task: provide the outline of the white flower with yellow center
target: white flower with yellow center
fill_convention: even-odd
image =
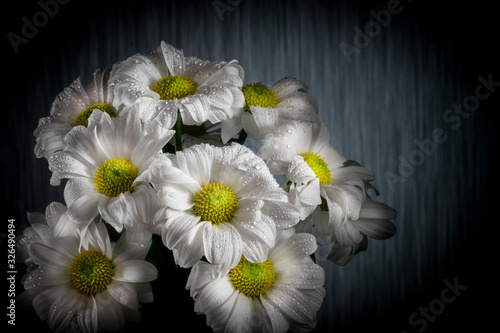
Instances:
[[[158,277],[156,268],[144,260],[150,246],[140,246],[127,242],[125,235],[120,238],[116,244],[111,243],[106,228],[102,222],[93,223],[89,226],[84,240],[75,235],[57,238],[53,234],[51,226],[54,221],[47,224],[37,223],[44,219],[38,216],[32,226],[25,231],[25,236],[19,243],[26,247],[27,261],[33,268],[23,278],[24,292],[17,297],[17,302],[34,308],[37,314],[42,320],[47,321],[53,331],[76,331],[89,332],[106,331],[115,332],[123,329],[126,320],[140,321],[139,302],[153,302],[153,297],[150,282]],[[62,212],[63,205],[54,205],[50,211]]]
[[[119,232],[127,225],[124,215],[129,207],[133,207],[131,202],[144,194],[137,189],[142,186],[149,187],[148,183],[141,180],[141,176],[153,160],[152,157],[160,153],[163,147],[172,136],[174,131],[167,130],[153,121],[144,126],[135,110],[123,111],[118,117],[112,118],[104,112],[96,111],[90,116],[88,127],[77,126],[64,138],[68,148],[51,156],[49,160],[49,168],[52,172],[51,185],[59,185],[62,179],[69,179],[65,186],[64,195],[71,223],[58,223],[55,229],[56,235],[68,235],[76,229],[84,230],[93,219],[99,214]]]
[[[316,221],[324,221],[320,223],[313,222],[316,226],[316,236],[320,245],[325,245],[334,242],[329,254],[328,259],[337,264],[344,265],[348,263],[356,253],[367,249],[368,237],[378,240],[382,240],[392,237],[396,231],[396,228],[390,220],[396,218],[396,211],[392,208],[383,203],[371,199],[367,197],[361,208],[357,219],[347,218],[334,219],[331,223],[326,223],[327,219],[320,219]]]
[[[233,128],[233,132],[238,133],[242,128],[252,139],[264,139],[266,135],[272,133],[280,126],[291,121],[297,120],[310,121],[317,121],[318,106],[315,100],[308,92],[308,88],[303,82],[291,77],[287,77],[278,81],[270,87],[265,85],[260,82],[246,84],[241,88],[245,98],[244,112],[238,117],[227,120],[223,123],[228,127]]]
[[[182,51],[162,41],[160,46],[153,52],[149,54],[136,54],[114,66],[111,75],[111,80],[114,86],[115,100],[115,107],[122,105],[130,106],[137,104],[142,119],[147,122],[154,118],[163,119],[164,117],[176,119],[178,111],[182,119],[182,123],[186,125],[200,125],[207,121],[215,124],[240,114],[244,103],[244,99],[241,89],[244,74],[243,70],[236,60],[228,62],[221,61],[211,62],[193,57],[185,57]],[[227,136],[223,126],[222,131],[223,137]],[[230,133],[228,139],[232,136],[237,133]]]
[[[64,149],[66,145],[63,139],[72,128],[76,126],[87,126],[89,117],[94,109],[97,109],[107,113],[113,117],[121,112],[113,107],[113,94],[108,84],[109,69],[95,71],[87,88],[84,88],[79,77],[75,80],[57,96],[52,105],[49,116],[40,119],[39,124],[33,133],[36,138],[35,155],[39,158],[44,157],[48,159],[54,152]]]
[[[204,256],[210,262],[230,269],[237,265],[242,254],[251,262],[260,262],[267,258],[268,250],[274,246],[277,230],[295,225],[298,221],[298,212],[288,201],[287,195],[270,173],[262,159],[246,147],[235,143],[229,146],[217,147],[206,144],[196,145],[172,155],[162,155],[149,171],[149,180],[166,206],[167,219],[162,231],[162,238],[165,245],[173,251],[177,263],[183,267],[190,267]]]
[[[44,214],[39,212],[28,212],[27,215],[28,221],[31,226],[24,229],[22,235],[18,236],[19,238],[16,242],[16,244],[22,245],[17,247],[16,258],[19,262],[23,262],[28,265],[28,272],[32,270],[33,266],[37,266],[29,258],[29,254],[27,250],[28,246],[33,242],[39,242],[44,240],[37,231],[40,227],[45,230],[47,227],[52,231],[60,220],[68,219],[67,214],[67,208],[65,205],[58,202],[52,202],[47,206]]]
[[[330,145],[330,132],[324,122],[298,122],[293,125],[283,125],[273,134],[268,136],[257,154],[265,159],[271,170],[274,174],[285,174],[290,183],[289,193],[291,202],[299,208],[302,221],[311,214],[318,206],[323,210],[330,212],[330,218],[338,218],[334,209],[336,202],[333,198],[341,200],[342,206],[350,217],[356,218],[360,208],[365,199],[365,184],[374,179],[372,172],[349,161]]]
[[[330,133],[324,122],[310,123],[305,122],[290,126],[283,126],[273,135],[269,135],[258,153],[266,160],[271,170],[277,174],[284,173],[290,182],[289,193],[291,202],[299,208],[301,215],[301,220],[296,227],[298,231],[311,233],[314,225],[318,245],[327,245],[335,241],[329,259],[339,264],[345,264],[356,253],[366,248],[366,236],[376,239],[383,239],[393,236],[396,227],[388,220],[395,217],[396,211],[384,204],[371,200],[365,192],[372,186],[368,183],[374,179],[373,173],[340,155],[330,144]]]
[[[323,269],[308,257],[316,250],[316,240],[311,234],[295,233],[294,228],[279,232],[275,247],[270,250],[268,256],[262,262],[252,263],[243,256],[236,267],[226,270],[203,261],[198,262],[191,270],[186,287],[195,301],[195,312],[206,315],[207,323],[216,332],[299,332],[311,330],[315,327],[317,312],[320,308],[326,293],[324,287],[325,278]]]

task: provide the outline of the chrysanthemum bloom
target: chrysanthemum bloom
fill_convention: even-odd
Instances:
[[[79,77],[75,80],[57,96],[52,105],[49,116],[40,119],[39,124],[33,134],[36,138],[36,143],[34,151],[37,158],[44,157],[48,159],[54,152],[64,149],[66,145],[63,139],[70,130],[76,126],[87,126],[89,117],[94,109],[97,109],[107,113],[114,118],[120,111],[113,107],[113,94],[108,84],[109,69],[105,70],[98,70],[93,74],[87,89],[84,88]]]
[[[211,326],[215,332],[302,332],[312,330],[316,324],[316,315],[321,306],[326,292],[323,286],[325,281],[323,269],[308,257],[316,250],[316,242],[314,236],[304,233],[295,233],[293,227],[280,233],[275,246],[264,261],[257,263],[252,263],[242,256],[237,266],[227,271],[203,261],[198,262],[191,270],[186,287],[195,301],[195,312],[206,315],[207,325]]]
[[[272,133],[281,125],[292,120],[317,121],[318,106],[315,100],[308,92],[307,86],[302,82],[294,78],[286,77],[276,82],[273,86],[269,87],[261,83],[250,83],[245,85],[242,89],[245,99],[244,111],[240,117],[235,117],[224,122],[226,126],[234,128],[233,132],[239,132],[242,128],[252,139],[264,139],[267,134]]]
[[[147,122],[154,118],[161,118],[166,115],[176,118],[178,111],[181,116],[183,125],[200,125],[208,120],[214,124],[230,118],[241,112],[244,102],[244,98],[241,89],[243,81],[244,72],[241,66],[235,60],[228,62],[223,61],[211,62],[193,57],[185,57],[182,51],[162,41],[160,46],[153,52],[149,54],[136,54],[117,64],[113,68],[110,79],[113,83],[115,96],[115,107],[122,105],[130,106],[137,103],[142,119]],[[236,134],[230,133],[229,138]]]
[[[40,236],[37,230],[41,227],[44,231],[47,227],[52,231],[60,219],[68,219],[67,214],[67,208],[64,204],[57,202],[51,202],[46,208],[45,213],[35,212],[28,212],[27,215],[28,220],[31,226],[24,229],[22,235],[17,236],[16,245],[16,261],[27,264],[27,271],[29,272],[38,266],[29,259],[29,254],[27,250],[28,246],[33,242],[43,242],[44,240]]]
[[[234,143],[230,146],[216,147],[206,144],[196,145],[172,155],[162,155],[149,171],[149,180],[166,206],[167,219],[161,233],[164,244],[173,251],[176,262],[183,267],[191,267],[204,256],[210,262],[230,269],[237,265],[242,254],[251,262],[260,262],[267,258],[268,250],[274,246],[277,230],[295,225],[298,221],[298,212],[288,201],[287,195],[270,173],[263,160],[246,147]]]
[[[95,110],[89,119],[88,127],[79,126],[72,129],[65,138],[67,148],[51,156],[49,160],[49,168],[52,172],[51,185],[59,185],[61,179],[69,179],[65,186],[64,195],[65,201],[68,207],[68,215],[72,223],[58,223],[55,230],[58,236],[71,234],[75,229],[84,230],[93,219],[99,214],[118,231],[122,230],[124,224],[123,217],[130,204],[138,196],[137,187],[150,185],[146,182],[141,181],[141,176],[152,161],[152,157],[160,153],[163,147],[172,136],[174,131],[168,130],[159,125],[154,126],[155,122],[151,122],[144,126],[137,113],[131,111],[123,111],[119,116],[112,118],[106,113]]]
[[[335,218],[333,209],[335,204],[341,204],[352,218],[357,219],[360,208],[365,199],[365,184],[374,179],[373,173],[367,169],[350,162],[330,145],[330,132],[324,122],[297,122],[293,125],[283,125],[273,134],[268,136],[257,154],[265,159],[271,170],[274,174],[285,174],[290,183],[289,193],[291,202],[299,208],[302,221],[308,216],[319,206],[322,210],[329,211],[331,218]],[[337,199],[342,202],[336,203]]]
[[[140,321],[139,302],[153,302],[152,290],[149,281],[156,280],[157,272],[155,267],[144,260],[149,247],[135,245],[126,241],[126,237],[122,236],[116,244],[111,244],[106,227],[102,222],[90,224],[84,240],[75,235],[58,238],[53,237],[51,225],[53,221],[48,224],[40,223],[43,219],[38,216],[34,224],[25,231],[25,236],[20,242],[22,246],[26,246],[28,257],[28,263],[36,268],[29,271],[23,278],[24,292],[17,297],[17,302],[25,306],[32,306],[40,318],[48,323],[53,331],[75,331],[90,332],[122,330],[127,319]],[[60,204],[54,210],[63,210]],[[49,221],[54,219],[49,217]]]

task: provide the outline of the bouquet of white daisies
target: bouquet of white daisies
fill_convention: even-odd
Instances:
[[[55,331],[95,332],[124,330],[127,320],[140,321],[142,304],[154,302],[153,280],[164,279],[151,259],[159,245],[172,253],[177,268],[188,271],[185,287],[193,298],[193,311],[205,315],[207,324],[215,331],[300,332],[313,329],[326,292],[324,270],[313,260],[317,245],[332,245],[327,259],[344,266],[357,252],[367,249],[367,238],[384,239],[393,236],[395,228],[391,221],[397,213],[391,208],[370,198],[367,191],[372,188],[373,173],[337,152],[330,143],[329,129],[318,117],[318,106],[304,83],[294,78],[286,77],[269,86],[259,83],[244,84],[244,70],[235,60],[213,62],[185,56],[181,50],[164,42],[150,54],[136,54],[104,70],[96,70],[86,89],[78,78],[57,96],[47,117],[42,118],[34,132],[36,157],[47,159],[52,176],[50,182],[55,187],[64,182],[64,203],[49,203],[44,213],[28,213],[29,224],[19,241],[19,251],[27,270],[22,282],[25,290],[18,297],[18,302],[32,306],[39,317]],[[245,144],[247,137],[260,145],[251,149]]]

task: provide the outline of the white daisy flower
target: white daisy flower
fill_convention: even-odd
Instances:
[[[222,123],[229,128],[233,128],[232,132],[237,133],[242,129],[253,139],[264,139],[266,135],[274,132],[279,126],[292,120],[317,121],[317,117],[318,109],[316,101],[308,92],[308,88],[303,82],[291,77],[285,77],[269,87],[261,83],[250,83],[245,85],[242,89],[245,99],[244,111],[239,118],[237,116]]]
[[[280,127],[275,134],[269,135],[257,154],[265,159],[273,174],[285,174],[290,183],[289,193],[291,202],[299,208],[302,221],[308,216],[319,206],[324,210],[330,210],[331,219],[335,213],[333,204],[340,195],[342,205],[351,217],[356,219],[360,208],[365,199],[365,184],[374,179],[373,173],[366,169],[349,161],[330,145],[330,132],[324,122],[295,122],[294,125],[287,124]]]
[[[75,235],[58,238],[54,237],[50,225],[35,223],[28,229],[25,244],[29,257],[29,262],[37,267],[27,273],[23,280],[24,292],[17,297],[17,302],[34,308],[38,316],[49,324],[54,331],[79,331],[83,332],[116,331],[122,330],[127,319],[140,321],[139,302],[153,302],[152,290],[149,282],[157,278],[157,270],[153,265],[144,261],[149,247],[138,246],[126,241],[126,237],[122,236],[116,244],[111,244],[106,228],[102,222],[90,224],[84,240]],[[63,208],[55,206],[56,210]]]
[[[40,234],[44,234],[44,232],[39,233],[38,231],[41,227],[42,231],[48,228],[53,230],[58,221],[64,219],[68,219],[67,214],[67,208],[65,205],[58,202],[52,202],[47,206],[44,214],[39,212],[28,212],[27,217],[30,227],[28,227],[23,230],[23,234],[17,236],[16,243],[16,260],[27,265],[27,271],[29,272],[38,266],[31,260],[27,249],[30,244],[34,242],[42,242],[47,240],[39,236]]]
[[[206,315],[207,325],[211,326],[215,332],[302,332],[311,330],[315,327],[317,312],[320,308],[326,293],[324,287],[325,278],[323,269],[308,257],[316,250],[316,240],[311,234],[297,233],[291,227],[280,234],[274,248],[270,250],[267,258],[259,263],[252,263],[243,256],[236,267],[226,270],[203,261],[198,262],[191,270],[186,287],[195,301],[195,312]]]
[[[61,179],[69,179],[65,186],[64,196],[68,209],[68,215],[72,223],[58,223],[55,228],[55,232],[58,236],[71,234],[75,229],[84,230],[95,217],[99,214],[119,232],[128,224],[124,218],[127,209],[132,209],[130,202],[143,195],[137,188],[150,185],[141,180],[141,176],[153,160],[153,156],[161,153],[162,148],[172,136],[174,131],[167,130],[154,121],[144,126],[135,110],[123,111],[118,117],[112,118],[106,113],[96,110],[89,119],[88,127],[79,126],[72,129],[65,138],[66,149],[56,153],[49,158],[49,168],[52,172],[51,185],[59,185]]]
[[[235,60],[228,62],[221,61],[211,62],[193,57],[185,57],[182,51],[162,41],[160,46],[153,52],[149,54],[136,54],[117,64],[113,68],[110,79],[113,83],[115,96],[115,108],[123,105],[130,106],[138,103],[141,118],[146,122],[157,117],[162,117],[166,114],[175,119],[178,111],[182,119],[182,123],[186,125],[200,125],[207,121],[215,124],[239,114],[244,104],[244,98],[241,90],[244,73],[243,69]]]
[[[83,126],[87,126],[89,117],[94,109],[97,109],[106,112],[112,117],[117,115],[120,111],[113,107],[113,94],[108,84],[109,69],[104,70],[97,70],[92,76],[90,82],[86,90],[82,85],[79,77],[75,80],[57,96],[52,105],[49,116],[40,119],[39,124],[33,134],[36,138],[36,143],[34,151],[37,158],[44,157],[48,159],[54,152],[64,149],[66,145],[63,140],[67,133],[74,127],[79,125]]]
[[[350,261],[355,254],[367,248],[368,237],[379,240],[387,239],[393,236],[396,231],[396,226],[389,220],[396,218],[396,211],[383,203],[375,201],[367,197],[361,208],[357,219],[347,218],[343,218],[330,220],[324,219],[320,219],[314,222],[316,229],[316,235],[318,239],[322,239],[326,242],[333,237],[334,244],[329,254],[328,259],[337,264],[344,265]]]
[[[276,230],[294,226],[298,221],[298,212],[288,201],[287,195],[270,173],[263,160],[246,147],[235,143],[229,146],[217,147],[205,144],[196,145],[172,155],[162,155],[149,171],[149,180],[166,206],[167,219],[162,231],[164,245],[173,250],[176,262],[183,267],[191,267],[204,256],[209,262],[231,268],[237,265],[243,253],[250,262],[260,262],[267,257],[268,249],[274,247]]]

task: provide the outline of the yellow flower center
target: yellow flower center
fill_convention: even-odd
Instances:
[[[172,75],[170,76],[166,76],[160,79],[152,88],[152,90],[160,95],[160,99],[165,100],[171,100],[175,98],[179,99],[187,96],[195,94],[197,88],[197,84],[187,77],[182,75]]]
[[[200,216],[202,221],[209,221],[214,224],[218,224],[222,222],[229,222],[233,217],[236,210],[238,199],[234,191],[229,186],[216,182],[214,183],[209,183],[202,186],[200,191],[195,194],[193,202],[194,202],[193,210],[196,216]]]
[[[139,168],[135,167],[130,161],[122,158],[111,158],[100,165],[94,177],[94,181],[96,189],[98,192],[109,197],[115,197],[122,193],[124,193],[128,191],[133,192],[132,184],[137,177],[138,176]]]
[[[298,154],[303,157],[305,161],[308,165],[314,172],[318,179],[319,177],[320,185],[327,185],[331,184],[332,179],[331,178],[331,173],[328,165],[321,156],[314,152],[305,152],[305,153]]]
[[[102,103],[97,103],[87,108],[79,114],[75,121],[72,125],[73,127],[76,126],[81,125],[87,127],[88,125],[88,120],[94,110],[97,109],[107,113],[112,117],[116,117],[115,108],[110,105]]]
[[[95,251],[86,251],[79,254],[72,262],[69,271],[69,279],[72,286],[74,288],[81,293],[87,295],[94,295],[105,291],[111,282],[114,274],[114,266],[110,260],[102,253]]]
[[[244,111],[250,112],[250,106],[257,106],[265,108],[270,107],[275,108],[278,103],[278,99],[276,93],[270,88],[266,86],[261,83],[251,83],[243,86],[242,89],[245,98],[245,102]]]
[[[272,262],[268,259],[261,263],[250,263],[243,255],[238,265],[229,271],[230,281],[236,289],[245,295],[251,297],[258,297],[271,289],[273,284],[276,279],[276,274]]]

